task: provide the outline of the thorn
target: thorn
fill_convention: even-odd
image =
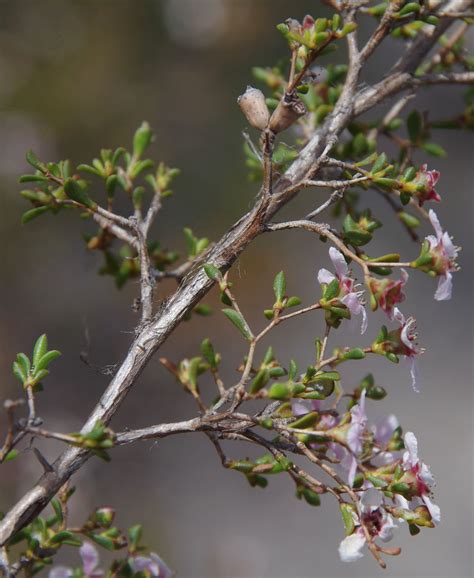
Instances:
[[[55,472],[55,470],[53,467],[47,460],[43,455],[38,448],[34,447],[32,449],[36,457],[40,463],[46,473]]]

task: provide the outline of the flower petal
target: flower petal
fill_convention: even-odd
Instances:
[[[92,574],[97,567],[99,562],[99,555],[97,550],[92,544],[88,542],[84,542],[80,548],[79,551],[82,560],[83,570],[86,575]]]
[[[337,277],[342,278],[346,276],[348,271],[348,267],[344,257],[342,253],[334,247],[331,247],[329,250],[330,257],[335,269]]]
[[[438,240],[442,239],[443,231],[438,218],[434,210],[430,208],[429,213],[429,219],[436,233]]]
[[[304,415],[312,411],[312,405],[310,400],[299,400],[291,399],[291,406],[294,417],[298,417]]]
[[[400,308],[396,307],[393,310],[393,316],[396,321],[400,323],[400,325],[404,325],[405,323],[405,318],[403,314],[399,309]]]
[[[318,275],[318,282],[321,284],[328,284],[332,282],[335,278],[335,275],[326,269],[324,268],[323,268],[319,270]]]
[[[420,393],[421,389],[420,382],[420,378],[419,374],[417,361],[414,355],[406,358],[409,364],[410,368],[410,373],[412,380],[412,385],[413,389],[416,393]]]
[[[395,430],[399,425],[399,421],[395,415],[391,414],[378,421],[375,428],[375,441],[379,444],[383,446],[387,444],[390,440]]]
[[[441,520],[441,514],[440,507],[432,502],[428,495],[423,493],[422,498],[422,499],[429,511],[433,522],[437,524],[439,524]]]
[[[447,257],[451,260],[455,259],[457,257],[459,250],[459,248],[454,245],[451,239],[451,238],[447,232],[444,232],[443,235],[442,240],[442,244]]]
[[[130,565],[134,573],[141,572],[148,572],[152,577],[156,578],[160,576],[160,568],[158,564],[150,557],[146,556],[136,556],[131,560]]]
[[[353,486],[357,470],[357,461],[355,457],[354,456],[350,456],[351,460],[349,468],[348,477],[348,483],[351,488]]]
[[[159,578],[171,578],[174,574],[172,571],[162,559],[156,553],[152,552],[150,553],[150,557],[159,567]]]
[[[339,548],[339,554],[342,561],[347,562],[351,562],[360,559],[364,555],[362,551],[366,543],[365,535],[361,532],[357,531],[356,532],[348,536],[340,543]]]
[[[383,542],[389,542],[393,537],[393,530],[398,527],[394,522],[393,517],[387,514],[385,518],[379,531],[378,536]]]
[[[430,486],[432,486],[435,484],[435,480],[433,475],[428,465],[422,462],[421,467],[419,472],[419,476],[424,483]]]
[[[371,512],[376,510],[380,507],[383,502],[383,497],[382,493],[378,490],[374,488],[369,488],[363,492],[360,501],[361,505],[363,509]]]
[[[367,328],[367,315],[364,307],[361,301],[361,292],[353,292],[347,294],[341,299],[341,303],[345,305],[349,310],[351,314],[351,318],[357,315],[362,315],[361,330],[361,335],[365,332]]]
[[[410,468],[415,467],[419,461],[418,454],[418,443],[416,437],[413,432],[406,432],[404,439],[404,443],[407,450],[403,455],[403,466]]]
[[[49,574],[48,573],[49,578],[69,578],[71,577],[73,573],[72,569],[67,567],[61,566],[56,566],[50,569]]]
[[[440,301],[447,300],[451,299],[452,293],[452,274],[447,270],[446,273],[440,276],[437,288],[434,297],[435,300]]]
[[[410,510],[410,505],[407,499],[401,495],[399,494],[395,494],[394,500],[397,507],[401,509]]]

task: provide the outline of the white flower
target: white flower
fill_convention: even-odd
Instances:
[[[452,272],[457,271],[458,267],[456,261],[459,252],[459,248],[454,245],[448,233],[443,231],[436,213],[431,209],[429,212],[429,218],[437,236],[431,235],[426,237],[430,247],[430,253],[434,260],[433,269],[440,277],[437,289],[434,296],[435,300],[450,300],[452,293]]]
[[[439,523],[441,519],[441,515],[440,508],[430,500],[430,488],[434,483],[434,478],[429,467],[418,458],[418,442],[413,432],[407,432],[404,437],[404,441],[406,449],[403,455],[402,465],[404,470],[412,473],[415,477],[417,494],[422,499],[428,510],[434,523]]]
[[[395,307],[394,310],[394,318],[401,325],[400,338],[401,352],[409,364],[410,368],[410,373],[412,380],[412,386],[415,392],[420,393],[420,381],[416,356],[423,353],[424,349],[419,349],[415,344],[417,336],[416,331],[416,320],[412,317],[406,319],[399,309]]]
[[[348,484],[352,487],[357,469],[357,461],[356,456],[362,452],[363,448],[363,436],[367,426],[368,419],[365,410],[366,390],[364,389],[361,394],[359,401],[359,403],[351,408],[351,424],[347,433],[347,443],[352,453],[350,457],[348,479]]]
[[[329,285],[334,279],[338,279],[340,292],[338,298],[342,304],[346,306],[351,313],[351,317],[360,315],[362,316],[361,327],[361,334],[365,333],[367,326],[367,316],[362,297],[364,291],[355,291],[355,281],[348,274],[348,266],[342,253],[332,246],[329,250],[329,254],[335,270],[335,275],[323,267],[318,273],[318,282],[323,285]]]
[[[351,562],[359,559],[364,555],[363,550],[367,542],[366,534],[361,525],[361,520],[373,541],[378,538],[385,542],[391,540],[393,536],[393,530],[397,527],[392,517],[383,508],[383,494],[374,488],[370,488],[361,495],[359,517],[354,515],[354,519],[356,526],[354,532],[342,540],[339,547],[339,554],[343,562]]]

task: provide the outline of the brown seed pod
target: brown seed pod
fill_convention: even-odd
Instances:
[[[303,101],[293,93],[294,94],[285,94],[274,111],[270,119],[269,127],[272,132],[276,134],[285,130],[307,112]]]
[[[249,123],[254,127],[260,130],[264,130],[267,126],[270,118],[270,114],[266,104],[265,97],[261,90],[248,86],[244,94],[243,94],[238,98],[237,102]]]

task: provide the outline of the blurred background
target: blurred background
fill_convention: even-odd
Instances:
[[[247,180],[241,132],[246,126],[235,99],[252,80],[251,66],[269,65],[286,56],[285,44],[274,26],[289,16],[324,15],[327,9],[315,0],[15,0],[0,3],[0,241],[2,248],[0,351],[1,399],[21,395],[10,370],[17,351],[30,351],[37,335],[47,331],[51,346],[63,352],[37,404],[49,430],[76,432],[108,383],[108,375],[126,353],[137,317],[130,307],[139,287],[132,282],[119,292],[110,277],[97,276],[100,256],[87,252],[81,236],[83,227],[76,215],[46,216],[23,227],[18,220],[28,204],[19,196],[18,174],[27,171],[24,152],[31,147],[41,159],[89,162],[102,147],[129,146],[134,129],[146,119],[157,132],[151,156],[183,169],[172,199],[166,202],[155,231],[164,244],[184,249],[182,228],[189,225],[197,235],[216,239],[250,206],[259,187]],[[242,475],[223,469],[207,437],[195,434],[114,450],[111,465],[92,458],[73,480],[78,489],[72,502],[73,518],[78,522],[97,505],[109,504],[117,508],[119,525],[144,522],[146,543],[163,557],[180,577],[308,577],[379,576],[381,572],[369,555],[349,567],[338,560],[337,547],[344,534],[337,507],[329,496],[318,510],[296,500],[290,479],[271,478],[267,490],[251,488]],[[472,572],[472,197],[474,137],[472,133],[439,131],[435,137],[448,151],[447,158],[427,160],[443,174],[437,189],[445,201],[436,208],[442,223],[463,248],[451,303],[434,302],[435,281],[421,274],[411,276],[404,312],[417,314],[420,343],[428,350],[420,360],[423,394],[412,392],[407,366],[387,364],[383,359],[352,366],[343,376],[348,386],[355,385],[370,369],[390,393],[385,402],[369,402],[369,415],[394,412],[405,429],[417,432],[422,459],[431,465],[438,481],[435,497],[444,515],[440,527],[410,538],[406,527],[399,528],[395,542],[403,548],[401,557],[389,559],[388,576],[470,576]],[[315,275],[321,266],[329,266],[327,247],[308,233],[290,232],[258,239],[233,267],[232,280],[242,307],[257,328],[263,326],[262,310],[273,303],[272,278],[283,267],[287,273],[289,291],[310,304],[319,293]],[[196,414],[193,402],[153,359],[111,425],[117,429],[188,418]],[[211,337],[224,359],[224,376],[232,384],[244,350],[235,330],[217,313],[208,319],[194,318],[174,333],[160,353],[175,361],[197,355],[202,338]],[[313,359],[313,340],[323,332],[322,317],[315,314],[282,327],[270,340],[283,365],[293,356],[303,368]],[[30,453],[1,468],[0,510],[7,510],[40,475],[40,465]],[[421,93],[415,105],[444,117],[463,110],[462,89],[444,87]],[[400,250],[410,259],[418,252],[397,224],[389,222],[374,244],[373,254]],[[394,60],[401,46],[390,39],[369,65],[364,82],[379,78]],[[300,217],[320,203],[322,192],[306,191],[284,214]],[[230,457],[253,455],[247,446],[226,445]],[[338,332],[331,345],[360,343],[357,337]],[[367,342],[375,336],[383,317],[371,314]],[[374,198],[373,211],[380,220],[391,216],[386,206]],[[53,442],[39,445],[52,460],[61,448]],[[75,564],[77,551],[63,552],[61,561]],[[87,348],[92,368],[84,364],[78,355]],[[331,58],[343,62],[344,49]],[[205,302],[220,307],[213,294]],[[0,431],[5,432],[4,416],[0,414]]]

